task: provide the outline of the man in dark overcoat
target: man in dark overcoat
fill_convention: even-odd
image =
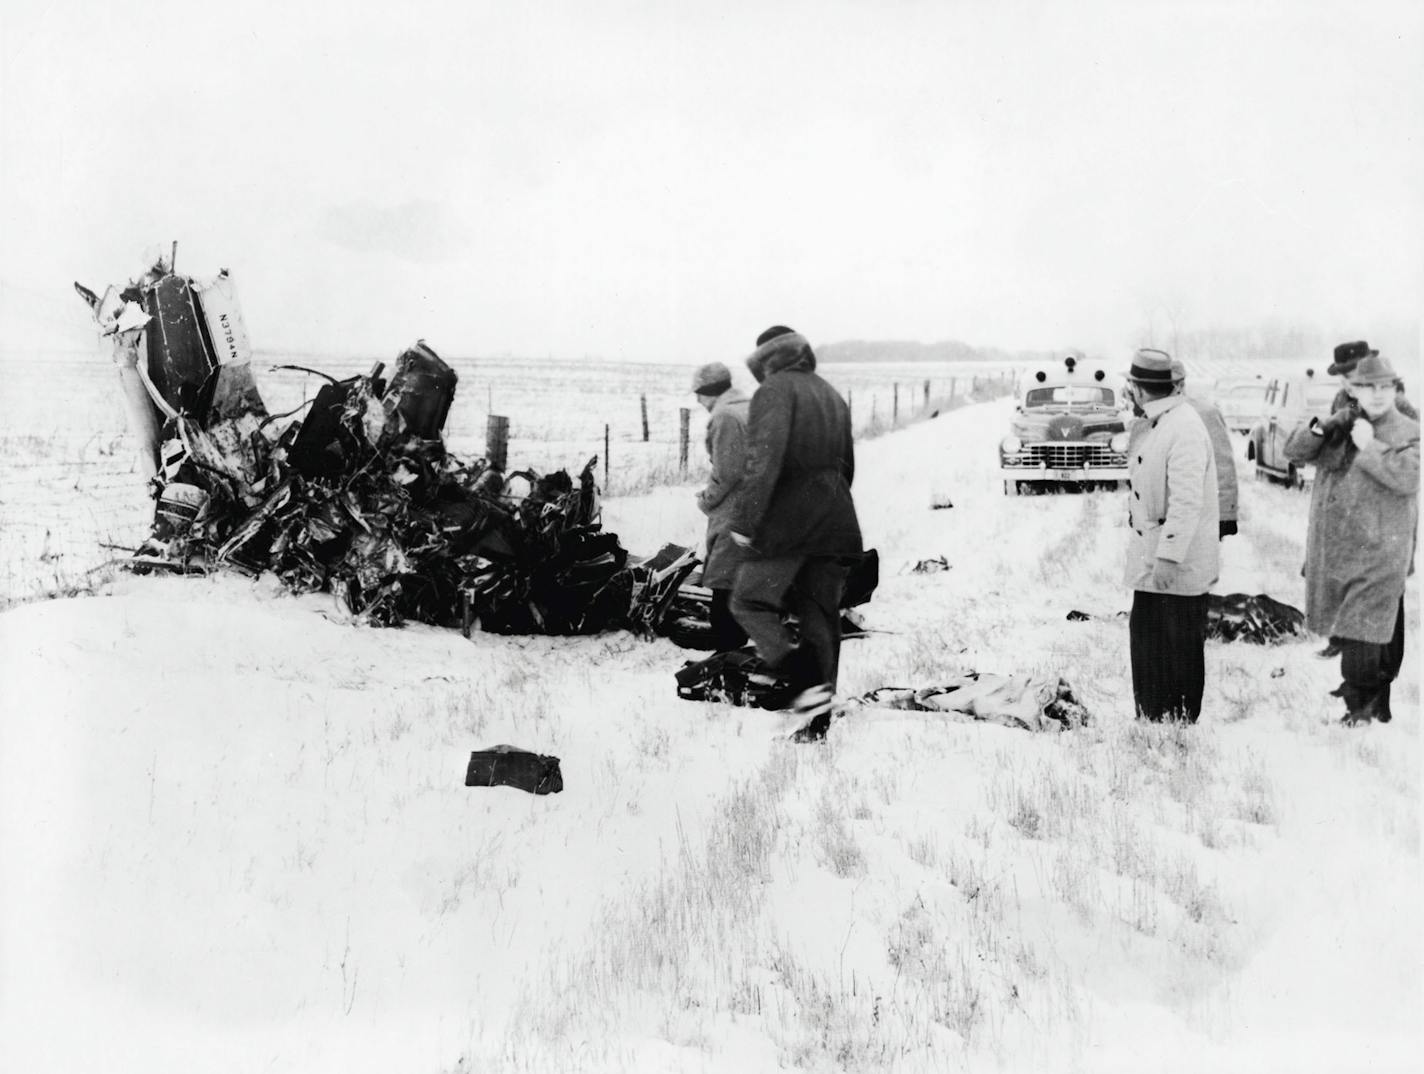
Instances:
[[[1418,518],[1419,466],[1419,424],[1399,411],[1396,401],[1397,374],[1388,359],[1372,353],[1358,360],[1347,374],[1348,389],[1357,409],[1341,408],[1324,421],[1316,418],[1293,431],[1284,450],[1292,461],[1317,465],[1307,535],[1305,571],[1307,628],[1330,638],[1341,658],[1342,685],[1333,692],[1346,702],[1345,724],[1391,720],[1390,692],[1404,655],[1403,595],[1406,577],[1412,570]]]
[[[1178,383],[1177,392],[1183,395],[1196,411],[1210,439],[1216,465],[1218,496],[1218,526],[1220,539],[1239,533],[1238,516],[1239,485],[1235,465],[1235,450],[1225,418],[1218,406],[1210,400],[1188,393],[1185,386],[1186,371],[1183,363],[1173,358],[1171,365],[1173,377]]]
[[[785,675],[800,692],[794,707],[824,733],[837,680],[840,643],[839,609],[846,576],[845,557],[862,552],[862,536],[850,488],[855,474],[850,411],[842,396],[815,372],[816,358],[806,338],[788,327],[776,326],[761,334],[747,363],[760,385],[751,398],[748,426],[748,461],[733,529],[748,554],[738,573],[731,600],[732,612],[754,643],[759,657]],[[794,631],[784,618],[790,613],[796,620]]]
[[[710,625],[715,648],[721,651],[736,649],[747,643],[747,636],[730,612],[730,595],[745,552],[732,538],[731,533],[746,466],[746,435],[750,402],[744,393],[733,386],[730,370],[720,361],[699,366],[693,377],[693,392],[709,415],[706,438],[710,469],[709,480],[696,496],[698,507],[707,516],[706,553],[700,583],[711,591]]]

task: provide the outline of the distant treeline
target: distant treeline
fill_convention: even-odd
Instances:
[[[955,340],[927,343],[908,341],[879,341],[852,340],[818,345],[814,348],[819,362],[988,362],[1032,364],[1050,360],[1055,356],[1051,351],[1009,351],[996,348],[977,347]]]

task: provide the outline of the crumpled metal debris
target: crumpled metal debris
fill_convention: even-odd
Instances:
[[[251,350],[227,273],[203,282],[173,273],[171,256],[149,259],[145,271],[121,291],[111,287],[102,298],[76,283],[99,324],[112,335],[132,410],[153,436],[153,530],[130,564],[134,570],[274,572],[293,592],[331,591],[349,613],[375,625],[397,625],[407,620],[505,633],[577,634],[622,626],[644,635],[655,633],[679,582],[697,561],[686,549],[667,562],[631,560],[615,534],[602,531],[593,457],[575,480],[565,471],[503,473],[484,459],[464,460],[447,451],[441,435],[459,377],[423,340],[398,355],[389,381],[380,362],[367,375],[326,382],[301,417],[268,414],[251,374]]]

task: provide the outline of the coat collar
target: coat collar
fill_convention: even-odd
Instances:
[[[747,401],[747,396],[740,390],[734,387],[717,396],[710,413],[715,413],[728,405]]]
[[[1145,419],[1154,427],[1164,415],[1185,402],[1185,397],[1179,393],[1159,399],[1150,400],[1142,404]]]

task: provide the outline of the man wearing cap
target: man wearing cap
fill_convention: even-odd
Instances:
[[[698,508],[707,516],[706,553],[700,584],[711,590],[711,629],[714,643],[719,652],[743,647],[748,637],[729,610],[730,594],[745,551],[731,539],[731,529],[746,463],[746,436],[749,402],[745,394],[733,387],[730,371],[722,362],[711,362],[696,369],[691,388],[709,416],[705,442],[712,470],[707,484],[697,495]]]
[[[1419,459],[1419,423],[1402,414],[1396,404],[1397,375],[1388,359],[1372,353],[1357,359],[1346,375],[1347,388],[1357,409],[1341,408],[1324,421],[1316,418],[1294,430],[1284,450],[1292,461],[1317,463],[1307,535],[1305,570],[1307,627],[1317,634],[1329,636],[1341,659],[1342,684],[1333,693],[1345,701],[1344,724],[1391,720],[1390,693],[1404,654],[1403,596],[1406,576],[1412,571],[1418,519]],[[1332,465],[1319,465],[1329,453]],[[1348,440],[1351,451],[1338,450]]]
[[[1129,623],[1131,669],[1137,716],[1151,720],[1175,719],[1195,723],[1200,713],[1205,679],[1204,652],[1208,600],[1206,594],[1218,577],[1220,533],[1216,465],[1210,438],[1201,418],[1178,391],[1169,354],[1158,349],[1139,349],[1127,374],[1128,392],[1143,414],[1129,429],[1129,534],[1125,578],[1135,593]]]
[[[760,384],[749,403],[748,460],[735,520],[735,539],[746,548],[747,558],[739,570],[731,599],[732,612],[754,642],[759,657],[782,674],[799,691],[793,707],[807,721],[800,735],[810,739],[823,737],[831,716],[831,703],[837,680],[840,643],[839,609],[846,577],[845,556],[862,552],[862,537],[851,492],[854,458],[849,407],[833,387],[815,373],[816,359],[807,339],[788,327],[778,325],[762,333],[747,364]],[[794,616],[798,628],[793,632],[784,620],[787,614]]]
[[[1173,377],[1178,384],[1177,391],[1185,397],[1201,419],[1210,439],[1216,465],[1218,494],[1218,529],[1220,538],[1238,533],[1238,509],[1239,489],[1235,463],[1235,452],[1224,416],[1214,402],[1187,393],[1185,387],[1186,371],[1183,363],[1173,358],[1171,366]]]

